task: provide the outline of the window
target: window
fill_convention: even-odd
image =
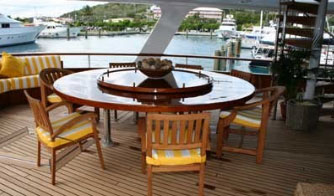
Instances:
[[[9,28],[10,26],[10,24],[8,23],[5,23],[1,24],[1,27],[4,28]]]

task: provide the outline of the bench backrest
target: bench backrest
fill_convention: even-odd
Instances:
[[[25,76],[30,75],[34,75],[39,74],[40,71],[46,68],[62,68],[62,65],[60,56],[56,55],[49,55],[47,56],[33,56],[21,57],[22,59],[26,64],[25,68],[24,73]]]

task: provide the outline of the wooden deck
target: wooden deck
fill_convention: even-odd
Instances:
[[[112,123],[112,137],[120,145],[103,149],[104,156],[107,170],[102,171],[99,166],[95,145],[90,146],[88,152],[81,153],[57,171],[57,183],[55,187],[50,184],[50,175],[48,171],[48,152],[43,152],[44,167],[39,168],[35,167],[37,143],[33,130],[34,123],[32,115],[27,105],[21,105],[0,110],[0,195],[142,195],[146,195],[146,176],[141,173],[140,154],[140,144],[137,138],[136,126],[132,119],[132,112],[119,112],[119,120]],[[255,162],[255,157],[238,154],[226,153],[221,161],[212,156],[207,162],[205,182],[205,194],[218,196],[225,195],[293,195],[297,182],[324,183],[334,184],[334,119],[326,116],[321,118],[318,129],[308,133],[287,130],[283,122],[279,120],[275,121],[270,121],[267,142],[264,159],[264,164],[258,166]],[[197,188],[198,174],[191,172],[179,173],[155,174],[153,180],[154,195],[197,195]],[[215,136],[214,132],[217,119],[217,111],[213,111],[212,130],[212,144],[215,145]],[[255,140],[246,138],[246,146],[255,146]],[[58,110],[50,116],[64,115],[65,110]],[[232,142],[237,142],[238,137],[232,137]],[[98,127],[102,130],[102,122]]]

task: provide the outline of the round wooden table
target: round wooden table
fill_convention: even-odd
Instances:
[[[180,112],[199,111],[228,108],[242,104],[251,98],[255,90],[254,86],[247,81],[227,75],[212,72],[182,69],[178,69],[173,71],[161,80],[150,79],[138,70],[125,68],[128,74],[115,74],[111,77],[104,76],[103,81],[108,81],[113,84],[127,87],[129,90],[132,87],[159,88],[159,85],[163,85],[163,88],[184,88],[196,83],[203,84],[203,76],[205,76],[207,82],[211,82],[211,87],[206,88],[202,88],[197,91],[178,93],[153,93],[156,91],[146,93],[144,92],[132,92],[128,90],[117,90],[99,85],[98,82],[102,80],[102,76],[108,70],[102,69],[81,72],[65,76],[57,80],[54,84],[54,91],[63,99],[76,104],[96,107],[104,109],[105,125],[103,141],[105,145],[112,144],[110,133],[110,109],[117,110],[122,110],[138,112]],[[109,70],[123,70],[117,68]],[[161,82],[168,83],[167,84],[160,84]],[[188,73],[194,73],[194,76]]]

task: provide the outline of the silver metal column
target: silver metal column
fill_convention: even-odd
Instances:
[[[111,129],[110,114],[110,110],[106,109],[103,109],[104,121],[104,134],[103,136],[102,143],[104,147],[108,147],[113,146],[113,142],[111,138]]]

